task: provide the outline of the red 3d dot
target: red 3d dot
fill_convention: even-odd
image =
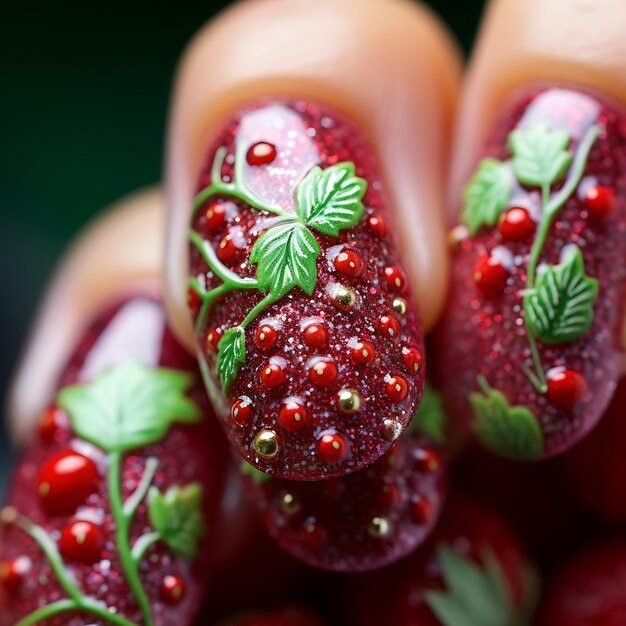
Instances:
[[[65,412],[57,407],[53,406],[48,408],[43,413],[39,425],[39,435],[42,441],[47,442],[51,442],[54,438],[57,432],[62,429],[67,420]]]
[[[418,524],[425,524],[429,522],[432,517],[433,511],[432,503],[426,497],[417,495],[411,504],[411,515],[414,522]]]
[[[380,317],[379,322],[379,327],[381,331],[384,336],[395,340],[398,336],[400,331],[400,324],[396,318],[388,314],[385,314]]]
[[[522,207],[512,207],[505,212],[502,216],[499,223],[499,230],[505,240],[512,241],[522,241],[526,239],[535,232],[536,225],[530,216],[528,210]]]
[[[238,251],[236,246],[231,235],[226,235],[220,242],[218,247],[217,254],[218,258],[224,263],[230,265],[234,263],[237,257]]]
[[[207,351],[212,352],[210,351],[217,352],[218,350],[218,345],[220,340],[223,335],[223,330],[214,328],[208,330],[206,337],[206,347]]]
[[[390,483],[392,484],[384,484],[377,493],[377,500],[380,505],[384,507],[391,507],[398,503],[400,499],[400,492],[396,484]]]
[[[601,220],[611,215],[614,211],[616,207],[615,194],[612,188],[604,186],[596,185],[588,189],[584,199],[584,203],[591,217],[598,220]]]
[[[8,594],[16,594],[19,590],[26,575],[31,570],[31,560],[27,557],[18,557],[16,559],[0,562],[0,584]]]
[[[254,166],[259,166],[269,164],[276,158],[277,152],[276,148],[273,144],[263,141],[250,145],[246,155],[246,159],[249,165]]]
[[[365,341],[358,341],[351,348],[351,358],[356,365],[364,365],[371,364],[374,360],[376,356],[375,348],[372,343]]]
[[[342,460],[346,454],[346,443],[343,437],[338,434],[324,434],[319,441],[319,453],[322,458],[328,462],[336,462]]]
[[[100,560],[104,543],[104,536],[101,527],[89,521],[76,521],[67,526],[63,531],[59,543],[59,548],[61,553],[66,561],[79,563],[90,564],[94,563]]]
[[[570,408],[577,404],[583,398],[587,391],[587,384],[583,376],[572,370],[566,370],[555,371],[549,378],[548,383],[548,389],[547,393],[550,400],[555,404],[566,408]]]
[[[434,473],[439,470],[440,464],[440,459],[438,454],[432,450],[424,448],[420,448],[415,451],[414,455],[415,465],[417,470],[424,473]]]
[[[304,522],[302,528],[302,537],[305,544],[312,550],[317,551],[322,548],[325,542],[326,542],[327,534],[322,525],[313,518],[307,518]]]
[[[339,252],[334,261],[334,266],[338,273],[348,277],[357,277],[362,273],[364,265],[363,260],[359,254],[351,250]]]
[[[404,289],[406,282],[404,274],[398,267],[394,266],[390,266],[385,268],[383,272],[387,284],[389,288],[393,291],[400,291]]]
[[[201,296],[191,287],[189,287],[187,295],[187,304],[189,309],[193,315],[196,315],[199,311],[202,301]]]
[[[279,420],[282,426],[287,430],[293,432],[297,431],[307,422],[307,413],[306,409],[302,404],[292,400],[287,400],[282,406],[279,413]]]
[[[41,468],[38,476],[37,491],[40,501],[48,514],[72,514],[79,505],[80,506],[95,489],[97,484],[98,474],[95,463],[90,459],[78,453],[69,450],[53,455]]]
[[[394,403],[402,402],[406,398],[408,391],[408,383],[402,376],[396,375],[394,376],[387,376],[385,383],[385,391],[388,398]]]
[[[505,289],[508,273],[505,267],[494,257],[489,255],[485,255],[478,260],[475,267],[474,278],[478,290],[486,297],[493,297],[499,294]]]
[[[268,324],[262,324],[257,330],[255,334],[255,342],[258,348],[264,351],[268,350],[275,344],[277,337],[277,333],[274,327]]]
[[[223,229],[226,219],[226,209],[224,203],[217,200],[212,200],[206,208],[204,214],[205,222],[207,229],[210,233],[218,233]]]
[[[402,350],[402,355],[404,363],[408,371],[414,374],[416,374],[420,372],[423,366],[423,357],[421,351],[414,347],[404,347]]]
[[[328,338],[328,333],[326,329],[322,324],[316,323],[311,323],[305,327],[303,334],[304,334],[304,340],[309,347],[316,349],[323,349],[327,346]]]
[[[243,424],[249,421],[252,415],[253,410],[252,408],[252,404],[249,398],[243,397],[236,400],[232,405],[230,414],[232,419],[239,424]]]
[[[184,581],[181,577],[170,575],[164,577],[161,588],[161,596],[164,601],[169,604],[174,605],[178,604],[184,597],[186,590],[186,586]]]
[[[337,376],[337,369],[334,363],[330,361],[319,361],[312,366],[309,371],[309,377],[312,383],[319,387],[324,387],[329,385],[334,382]]]
[[[367,223],[368,227],[373,234],[382,239],[386,237],[388,233],[388,229],[386,224],[382,217],[376,215],[372,215],[368,218]]]
[[[269,389],[275,388],[283,384],[286,380],[286,376],[281,366],[275,363],[269,363],[262,368],[260,378],[262,384]]]

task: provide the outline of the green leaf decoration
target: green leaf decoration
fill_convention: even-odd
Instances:
[[[271,476],[259,470],[251,465],[245,461],[241,462],[240,470],[241,474],[245,476],[249,476],[256,485],[261,485],[272,479]]]
[[[524,291],[523,297],[525,320],[530,332],[538,339],[545,343],[556,343],[569,342],[579,339],[587,330],[593,319],[593,308],[598,295],[598,281],[586,275],[581,251],[578,246],[570,245],[566,251],[560,264],[548,267],[538,274],[536,286]]]
[[[183,487],[172,487],[164,494],[154,486],[150,489],[148,497],[148,511],[150,523],[161,539],[173,552],[191,559],[197,555],[199,542],[204,536],[206,531],[205,522],[202,506],[202,486],[198,483],[192,483]]]
[[[473,425],[474,434],[485,447],[498,454],[511,458],[529,460],[538,458],[542,455],[544,446],[542,431],[536,418],[525,406],[511,406],[504,395],[499,391],[489,387],[485,379],[480,376],[479,383],[483,389],[483,393],[470,392],[469,401],[476,419]]]
[[[297,213],[301,220],[307,225],[328,236],[336,237],[341,229],[352,228],[357,224],[364,212],[362,200],[367,188],[367,182],[363,179],[356,176],[354,163],[342,162],[323,170],[317,166],[313,167],[298,186],[296,196]]]
[[[416,428],[421,432],[427,435],[434,441],[441,444],[445,443],[446,439],[445,430],[446,429],[447,417],[443,404],[441,394],[432,388],[430,384],[426,382],[421,403],[415,416],[411,423],[411,428]]]
[[[522,622],[513,605],[509,587],[501,566],[497,558],[489,548],[483,551],[482,566],[467,558],[460,555],[448,545],[442,544],[438,549],[437,556],[447,590],[426,592],[425,601],[438,619],[445,626],[516,626]]]
[[[259,291],[269,291],[277,299],[283,296],[296,286],[301,287],[309,296],[313,293],[317,279],[316,260],[320,253],[320,248],[314,236],[303,224],[294,222],[271,227],[261,235],[253,246],[250,257],[250,263],[257,264],[257,278]]]
[[[245,331],[240,327],[235,327],[227,330],[219,341],[216,368],[218,374],[220,378],[224,394],[228,394],[231,387],[236,377],[241,364],[245,362],[246,355],[245,344]]]
[[[492,158],[487,158],[481,162],[477,171],[467,185],[464,192],[464,206],[461,219],[468,229],[471,235],[475,235],[481,226],[494,226],[503,210],[507,207],[512,189],[512,176],[508,167],[502,162]]]
[[[572,160],[572,154],[567,151],[570,141],[570,137],[567,132],[560,130],[551,130],[541,123],[528,129],[512,131],[509,135],[509,147],[513,153],[512,165],[517,179],[524,184],[532,186],[538,186],[551,185],[564,175]]]
[[[173,422],[192,423],[201,420],[201,413],[198,406],[184,394],[194,384],[194,377],[188,373],[164,368],[149,368],[130,361],[98,376],[92,383],[71,386],[60,390],[57,402],[69,415],[73,431],[79,437],[97,446],[108,453],[135,450],[163,440]]]

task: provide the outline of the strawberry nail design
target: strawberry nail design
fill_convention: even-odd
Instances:
[[[110,624],[121,626],[155,626],[173,623],[191,624],[199,607],[209,561],[201,547],[219,505],[223,479],[224,451],[220,444],[221,436],[204,417],[209,411],[193,362],[164,325],[164,312],[157,302],[139,298],[125,302],[101,317],[85,335],[61,378],[60,389],[52,406],[45,411],[39,431],[25,451],[12,479],[8,502],[0,513],[0,624],[24,626],[41,623]]]
[[[439,377],[453,417],[466,424],[486,447],[499,454],[522,460],[554,456],[568,449],[594,426],[606,407],[619,374],[618,335],[623,308],[626,248],[623,244],[626,225],[623,201],[625,194],[626,141],[622,112],[596,98],[570,89],[552,88],[528,93],[501,118],[487,145],[483,157],[466,187],[460,227],[456,227],[451,296],[437,335]]]
[[[421,359],[423,343],[419,321],[391,236],[391,218],[371,151],[358,128],[340,116],[313,105],[297,101],[262,101],[238,113],[219,133],[200,178],[190,233],[191,306],[206,385],[218,409],[227,435],[249,464],[277,478],[315,480],[345,475],[375,461],[392,446],[385,423],[392,420],[398,437],[419,405],[424,371],[411,365]],[[337,400],[345,388],[359,395],[358,409],[345,412]],[[297,421],[287,418],[284,405],[297,397],[307,418]],[[243,397],[249,398],[252,411],[248,420],[235,420],[233,406]],[[408,369],[402,351],[409,348],[417,352]]]
[[[417,626],[460,626],[528,624],[537,600],[536,580],[524,558],[521,547],[516,537],[494,512],[457,495],[447,506],[440,523],[427,544],[399,563],[382,571],[371,573],[354,581],[348,597],[354,610],[349,621],[357,626],[378,626],[382,624],[409,624]]]
[[[337,571],[354,572],[380,567],[404,556],[427,538],[438,518],[445,496],[445,484],[447,460],[433,438],[419,431],[419,425],[441,441],[444,419],[438,394],[427,386],[424,399],[412,426],[384,456],[369,467],[343,477],[318,482],[292,481],[272,478],[244,462],[242,468],[253,504],[257,507],[270,534],[284,549],[313,567]],[[337,436],[328,434],[321,441],[328,447],[320,453],[331,460],[345,453],[342,443],[337,443]]]

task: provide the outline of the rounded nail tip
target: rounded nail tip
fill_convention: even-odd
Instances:
[[[526,92],[497,122],[465,190],[460,220],[466,230],[455,242],[452,264],[452,285],[446,311],[438,329],[439,376],[453,416],[490,449],[505,456],[528,460],[558,456],[584,437],[601,418],[620,374],[619,331],[623,316],[626,215],[626,140],[624,112],[588,95],[558,87]]]
[[[223,484],[228,448],[219,428],[210,417],[211,411],[195,363],[168,330],[160,301],[143,297],[127,298],[101,314],[85,332],[60,379],[58,395],[52,400],[30,442],[24,447],[9,486],[7,504],[16,514],[0,521],[0,564],[22,564],[18,577],[11,578],[11,601],[4,606],[3,617],[13,624],[40,609],[49,614],[91,623],[104,617],[89,608],[97,605],[133,623],[143,623],[149,611],[157,624],[162,619],[191,624],[201,603],[204,579],[212,564],[205,533],[215,525]],[[193,512],[193,524],[172,541],[164,540],[165,524],[177,506]],[[119,526],[129,523],[128,541],[120,540]],[[128,590],[127,575],[136,583],[134,590]],[[0,577],[0,591],[9,583]],[[143,541],[146,551],[136,552]],[[206,454],[207,445],[213,449],[211,456]]]
[[[353,471],[375,460],[404,429],[417,409],[423,381],[423,336],[419,316],[408,287],[407,277],[393,243],[393,226],[375,158],[362,132],[351,122],[319,105],[297,100],[263,101],[239,111],[216,136],[199,182],[190,237],[190,308],[193,317],[207,386],[230,439],[253,465],[275,475],[315,481]],[[300,397],[307,415],[280,411],[287,399]],[[364,440],[371,450],[362,452]]]

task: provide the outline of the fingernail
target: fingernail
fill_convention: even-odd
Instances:
[[[333,111],[301,101],[262,101],[236,114],[215,137],[199,181],[190,238],[190,307],[194,317],[200,355],[206,383],[230,440],[251,465],[278,478],[309,480],[335,477],[357,470],[383,455],[406,427],[418,406],[423,381],[421,328],[393,238],[392,218],[374,155],[359,127]]]
[[[80,613],[89,621],[117,624],[192,624],[202,599],[206,571],[210,565],[204,543],[219,504],[225,463],[220,431],[212,428],[206,399],[195,363],[176,342],[165,323],[163,306],[150,299],[137,298],[128,300],[102,315],[85,333],[61,377],[58,394],[43,415],[38,429],[24,451],[11,480],[8,501],[0,513],[0,600],[3,623],[52,623],[53,618],[65,623]]]
[[[451,295],[439,332],[440,378],[453,415],[470,427],[486,447],[506,456],[529,459],[553,456],[568,449],[594,426],[608,405],[619,374],[618,334],[624,296],[625,229],[626,118],[620,109],[600,98],[569,88],[536,89],[518,98],[499,118],[465,189],[454,256]]]

